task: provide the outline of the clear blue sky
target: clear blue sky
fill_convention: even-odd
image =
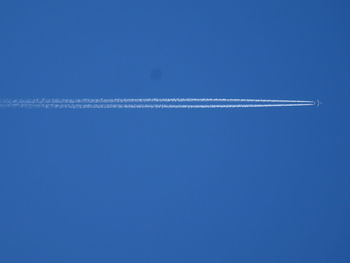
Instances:
[[[350,76],[350,2],[344,0],[242,1],[192,1],[188,0],[166,1],[65,1],[5,1],[0,1],[0,98],[79,98],[210,97],[288,99],[319,99],[325,103],[321,107],[273,109],[216,110],[34,110],[4,109],[0,110],[0,262],[265,262],[350,262],[349,94]]]

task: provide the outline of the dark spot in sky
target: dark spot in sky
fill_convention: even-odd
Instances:
[[[152,69],[152,70],[150,74],[150,78],[153,80],[158,80],[162,79],[162,75],[163,75],[162,71],[159,69]]]

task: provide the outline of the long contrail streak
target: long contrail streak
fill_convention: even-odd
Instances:
[[[91,99],[87,98],[75,99],[47,98],[36,98],[32,99],[0,99],[0,108],[11,108],[34,109],[222,109],[245,108],[288,107],[315,106],[319,105],[319,101],[305,100],[285,100],[263,99],[245,99],[223,98],[116,98],[106,99],[102,98],[98,99]]]
[[[39,104],[31,103],[30,104],[24,103],[10,103],[8,104],[0,104],[0,108],[16,108],[39,109],[221,109],[244,108],[254,108],[277,107],[290,107],[311,106],[316,105],[312,103],[282,104],[101,104],[97,104],[65,103],[37,103]]]
[[[221,98],[124,98],[102,99],[104,98],[96,99],[90,99],[86,98],[80,99],[69,99],[47,98],[42,98],[38,99],[0,99],[0,104],[14,104],[25,103],[29,104],[46,103],[54,104],[63,103],[77,104],[80,103],[88,104],[95,103],[173,103],[193,102],[202,103],[213,102],[217,103],[224,102],[229,102],[260,103],[300,103],[313,104],[316,102],[309,100],[279,100],[257,99],[243,99]]]

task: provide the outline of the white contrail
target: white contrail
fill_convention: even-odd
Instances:
[[[69,99],[47,98],[40,99],[0,99],[0,104],[41,104],[45,103],[54,104],[62,104],[60,103],[69,104],[85,104],[104,103],[108,104],[115,103],[182,103],[186,102],[195,103],[205,103],[209,102],[220,103],[234,102],[251,103],[290,103],[297,104],[295,103],[315,104],[315,102],[310,100],[278,100],[256,99],[242,99],[220,98],[130,98],[96,99],[90,99],[86,98],[80,99]]]
[[[76,103],[4,103],[0,104],[0,108],[16,108],[39,109],[220,109],[243,108],[254,108],[277,107],[287,107],[310,106],[314,106],[314,103],[304,103],[270,104],[106,104]]]
[[[132,108],[167,109],[165,108],[172,109],[196,109],[233,108],[253,108],[272,107],[311,106],[318,105],[315,101],[309,100],[284,100],[262,99],[244,99],[222,98],[132,98],[92,99],[85,98],[79,99],[42,98],[36,98],[32,99],[0,99],[0,108],[21,108],[64,109],[113,109]]]

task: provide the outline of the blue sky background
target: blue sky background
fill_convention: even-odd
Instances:
[[[0,109],[0,262],[316,262],[350,262],[349,100],[350,68],[350,2],[343,0],[249,1],[86,1],[13,1],[0,1],[0,98],[80,98],[209,97],[287,99],[319,99],[325,103],[320,107],[268,109],[219,110],[36,110]]]

